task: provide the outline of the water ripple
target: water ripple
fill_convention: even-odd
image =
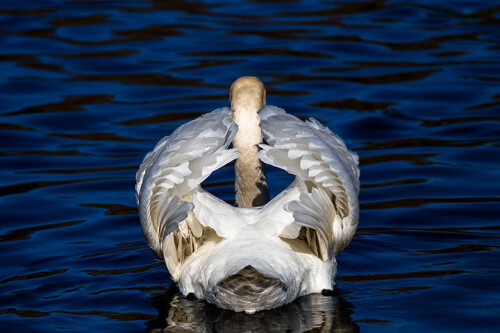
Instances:
[[[498,237],[500,148],[498,125],[500,118],[498,31],[500,6],[490,1],[417,2],[365,0],[342,2],[311,2],[295,0],[221,2],[213,1],[78,1],[62,0],[43,2],[26,0],[0,3],[1,36],[0,125],[0,245],[1,249],[0,304],[1,328],[5,331],[54,331],[62,328],[77,331],[139,331],[176,330],[201,331],[265,331],[272,326],[278,331],[380,331],[404,329],[411,331],[497,331]],[[280,106],[303,120],[314,116],[340,136],[361,157],[360,225],[355,239],[338,258],[338,290],[334,296],[314,295],[302,298],[286,307],[249,316],[216,309],[203,302],[181,297],[163,265],[149,250],[140,229],[134,193],[135,171],[153,145],[180,125],[213,109],[228,105],[227,88],[240,75],[257,75],[266,83],[268,104]],[[202,186],[229,203],[234,203],[234,164],[230,164],[211,176]],[[273,194],[291,183],[282,170],[268,168]]]

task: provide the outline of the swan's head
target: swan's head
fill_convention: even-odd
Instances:
[[[231,107],[235,112],[250,111],[256,112],[266,105],[266,92],[263,84],[257,77],[245,76],[237,79],[230,87],[229,98]]]

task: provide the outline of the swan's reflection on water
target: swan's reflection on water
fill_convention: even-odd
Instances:
[[[259,332],[359,332],[359,328],[350,318],[352,313],[351,306],[348,302],[339,297],[314,294],[302,297],[289,304],[273,310],[258,312],[252,315],[224,310],[220,309],[201,300],[190,300],[180,295],[177,289],[172,288],[165,293],[153,297],[153,305],[158,309],[158,318],[147,323],[147,332]]]

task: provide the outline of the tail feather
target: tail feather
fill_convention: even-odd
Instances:
[[[236,311],[245,311],[249,313],[272,308],[285,304],[286,293],[287,289],[285,284],[278,279],[268,277],[260,273],[256,269],[249,265],[234,275],[230,276],[219,283],[216,287],[216,297],[221,307],[232,309]]]

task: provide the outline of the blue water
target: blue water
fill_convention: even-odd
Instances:
[[[0,330],[7,332],[122,332],[172,330],[179,327],[195,332],[284,331],[443,332],[500,332],[499,260],[500,174],[500,7],[493,1],[232,1],[58,1],[0,1],[0,309]],[[249,316],[219,310],[200,301],[190,301],[179,296],[163,264],[155,259],[142,236],[134,196],[135,170],[154,143],[183,123],[213,109],[227,105],[227,91],[234,78],[247,74],[259,76],[266,83],[269,104],[277,105],[298,116],[315,117],[327,125],[361,156],[361,218],[356,238],[339,256],[336,296],[312,295],[275,311]],[[209,179],[207,188],[227,201],[235,199],[230,165]],[[287,185],[288,179],[278,170],[271,170],[275,190]]]

